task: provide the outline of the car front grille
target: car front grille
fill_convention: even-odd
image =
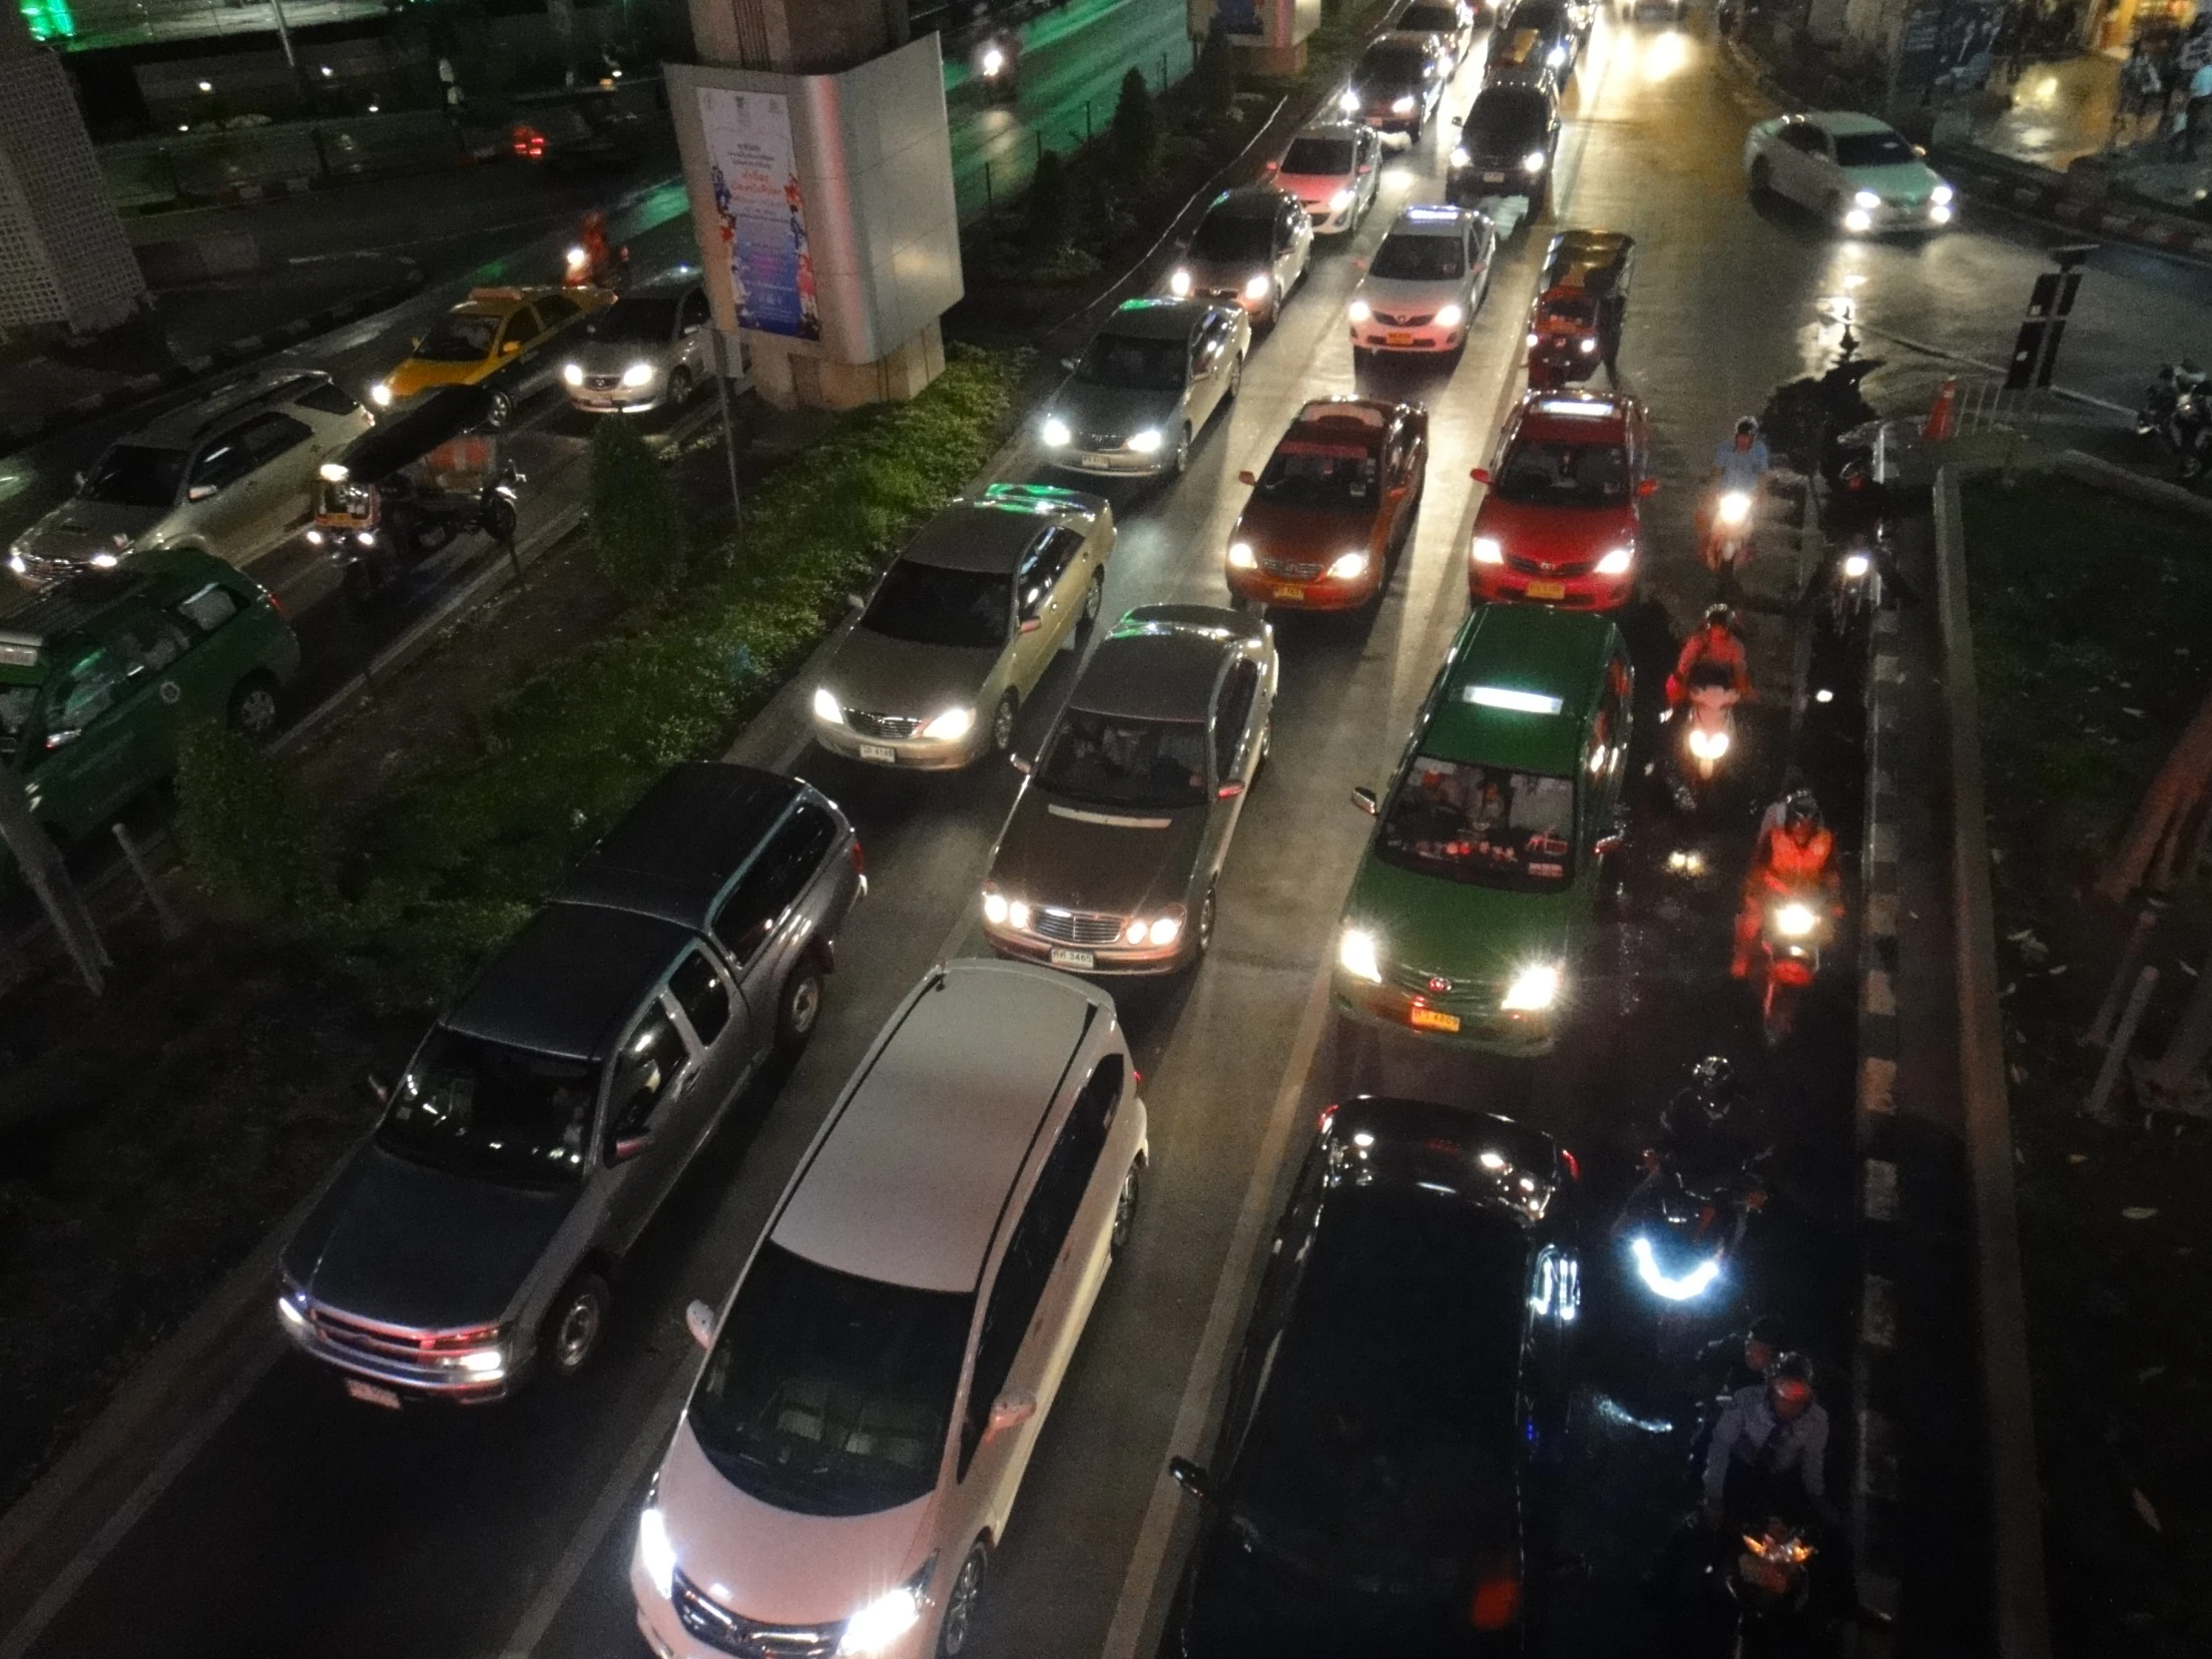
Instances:
[[[1112,943],[1120,937],[1124,918],[1112,915],[1039,906],[1033,914],[1032,930],[1043,938],[1070,945],[1094,946]]]
[[[1414,327],[1426,325],[1432,320],[1435,312],[1413,313],[1393,313],[1377,308],[1372,310],[1373,319],[1378,323],[1392,327]]]
[[[309,1324],[315,1336],[329,1349],[373,1362],[419,1365],[424,1361],[432,1341],[428,1334],[416,1336],[385,1328],[338,1313],[318,1304],[310,1304],[306,1311]]]
[[[619,389],[622,378],[619,373],[585,375],[584,383],[587,388],[595,390],[610,390]]]
[[[1507,567],[1520,573],[1548,577],[1577,577],[1589,574],[1594,568],[1596,561],[1588,558],[1561,562],[1541,561],[1508,552],[1506,558]]]
[[[847,725],[860,736],[881,739],[907,739],[916,735],[924,723],[921,718],[883,715],[848,709],[844,713]]]
[[[1323,563],[1316,561],[1294,561],[1275,558],[1264,558],[1260,561],[1262,570],[1268,575],[1295,581],[1308,581],[1318,578],[1325,568]]]
[[[799,1627],[764,1624],[718,1606],[677,1570],[673,1577],[671,1603],[685,1631],[717,1650],[744,1659],[829,1659],[834,1652],[842,1630],[838,1625]]]
[[[1420,997],[1428,1005],[1461,1008],[1495,1009],[1502,997],[1502,987],[1488,978],[1447,976],[1400,964],[1392,964],[1387,970],[1389,979],[1398,987]]]
[[[1118,434],[1096,431],[1080,431],[1072,434],[1073,445],[1077,449],[1088,452],[1099,452],[1121,450],[1125,445],[1125,438]]]

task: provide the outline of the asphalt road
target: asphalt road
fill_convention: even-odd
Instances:
[[[1322,1000],[1335,919],[1368,823],[1346,800],[1350,785],[1380,783],[1465,605],[1463,553],[1474,501],[1466,470],[1489,459],[1546,222],[1512,244],[1463,362],[1433,373],[1378,372],[1366,383],[1423,397],[1432,409],[1430,481],[1418,531],[1380,610],[1366,618],[1282,620],[1285,679],[1272,766],[1253,796],[1224,878],[1214,954],[1185,982],[1122,995],[1153,1124],[1154,1162],[1134,1243],[1107,1288],[1031,1466],[973,1652],[1115,1659],[1150,1650],[1189,1522],[1162,1470],[1170,1452],[1202,1453],[1257,1248],[1320,1104],[1353,1089],[1391,1089],[1513,1112],[1558,1134],[1581,1155],[1599,1236],[1667,1094],[1695,1054],[1732,1052],[1753,1076],[1779,1151],[1776,1211],[1752,1249],[1749,1295],[1826,1364],[1828,1408],[1847,1439],[1848,1309],[1854,1274],[1850,943],[1806,1006],[1797,1042],[1766,1061],[1746,995],[1726,977],[1727,919],[1757,806],[1790,758],[1805,766],[1850,845],[1858,818],[1854,750],[1792,715],[1793,618],[1806,557],[1786,525],[1770,524],[1749,578],[1754,675],[1764,694],[1746,720],[1745,787],[1727,821],[1691,832],[1639,796],[1621,904],[1574,978],[1573,1027],[1557,1053],[1539,1062],[1481,1062],[1338,1028]],[[347,1403],[330,1378],[283,1353],[273,1322],[227,1362],[236,1382],[127,1518],[0,1645],[0,1656],[294,1655],[637,1654],[624,1569],[639,1499],[696,1358],[681,1323],[688,1298],[718,1298],[850,1065],[898,996],[937,957],[979,949],[974,887],[1015,779],[996,767],[950,778],[865,775],[805,749],[802,686],[746,735],[740,758],[797,766],[842,801],[861,825],[873,890],[847,929],[822,1027],[804,1059],[745,1098],[630,1264],[601,1364],[572,1389],[545,1388],[494,1411],[385,1413]],[[1848,289],[1870,324],[1997,358],[2049,236],[1969,210],[1957,233],[1926,246],[1849,247],[1787,213],[1746,204],[1736,148],[1760,101],[1717,69],[1702,33],[1600,24],[1597,48],[1572,92],[1553,219],[1633,232],[1643,253],[1622,357],[1624,382],[1651,404],[1660,476],[1644,601],[1623,620],[1639,659],[1643,762],[1650,755],[1649,707],[1672,643],[1709,595],[1690,540],[1694,491],[1717,437],[1779,382],[1827,363],[1835,339],[1820,302]],[[1680,1507],[1687,1422],[1678,1380],[1635,1361],[1638,1320],[1591,1238],[1586,1348],[1543,1650],[1589,1656],[1650,1652],[1638,1580]],[[1330,251],[1252,359],[1240,399],[1173,488],[1127,493],[1107,601],[1221,600],[1220,549],[1252,466],[1305,398],[1355,386],[1342,307],[1393,205],[1431,195],[1442,166],[1435,135],[1389,166],[1383,204],[1350,251]],[[2094,261],[2072,370],[2114,387],[2206,309],[2205,277],[2137,255]],[[1934,365],[1902,359],[1872,381],[1876,402],[1924,390]],[[1073,676],[1070,654],[1023,722],[1032,743]],[[1668,851],[1700,848],[1712,872],[1696,882],[1666,873]],[[0,1592],[0,1616],[19,1619],[26,1586]]]

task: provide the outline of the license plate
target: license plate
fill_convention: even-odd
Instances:
[[[1506,175],[1501,172],[1484,172],[1481,177],[1484,183],[1497,184],[1502,184],[1505,180]]]
[[[1089,970],[1095,967],[1095,956],[1091,950],[1055,947],[1050,950],[1050,961],[1052,965],[1065,968]]]
[[[1305,587],[1298,585],[1278,584],[1273,587],[1273,595],[1277,600],[1288,601],[1302,601],[1306,595]]]
[[[1103,457],[1085,456],[1079,458],[1079,463],[1082,467],[1090,470],[1103,471],[1109,470],[1111,463]]]
[[[1462,1023],[1458,1016],[1441,1010],[1423,1006],[1414,1006],[1408,1010],[1409,1023],[1415,1028],[1428,1029],[1449,1033],[1458,1033]]]
[[[1533,581],[1528,584],[1526,591],[1527,597],[1533,600],[1563,600],[1567,594],[1565,584],[1560,582]]]
[[[346,1378],[344,1386],[349,1396],[356,1400],[393,1410],[401,1409],[401,1401],[395,1390],[354,1378]]]
[[[1413,342],[1413,335],[1409,332],[1392,331],[1385,334],[1388,345],[1395,347],[1410,346]]]
[[[896,752],[889,747],[862,743],[859,747],[859,755],[862,760],[884,764],[896,764]]]

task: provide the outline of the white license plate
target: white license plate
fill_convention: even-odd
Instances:
[[[1486,172],[1481,175],[1483,183],[1502,184],[1507,176],[1501,172]]]
[[[859,745],[859,755],[862,760],[884,764],[896,764],[897,757],[895,751],[889,747],[864,743]]]
[[[1055,947],[1050,950],[1050,961],[1052,965],[1065,968],[1087,970],[1095,968],[1095,955],[1091,950]]]
[[[1093,456],[1084,456],[1079,458],[1079,463],[1083,468],[1099,471],[1105,471],[1110,470],[1111,464],[1106,458]]]
[[[401,1401],[395,1390],[355,1378],[347,1378],[344,1384],[346,1391],[353,1399],[393,1410],[401,1409]]]

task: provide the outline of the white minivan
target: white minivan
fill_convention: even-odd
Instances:
[[[1002,1538],[1026,1463],[1112,1259],[1129,1237],[1147,1145],[1146,1113],[1111,997],[1073,977],[1028,964],[964,959],[938,965],[901,1003],[847,1084],[783,1195],[720,1317],[694,1303],[689,1321],[709,1353],[642,1514],[631,1574],[642,1633],[661,1659],[763,1654],[910,1659],[958,1653],[969,1641],[989,1553]]]

